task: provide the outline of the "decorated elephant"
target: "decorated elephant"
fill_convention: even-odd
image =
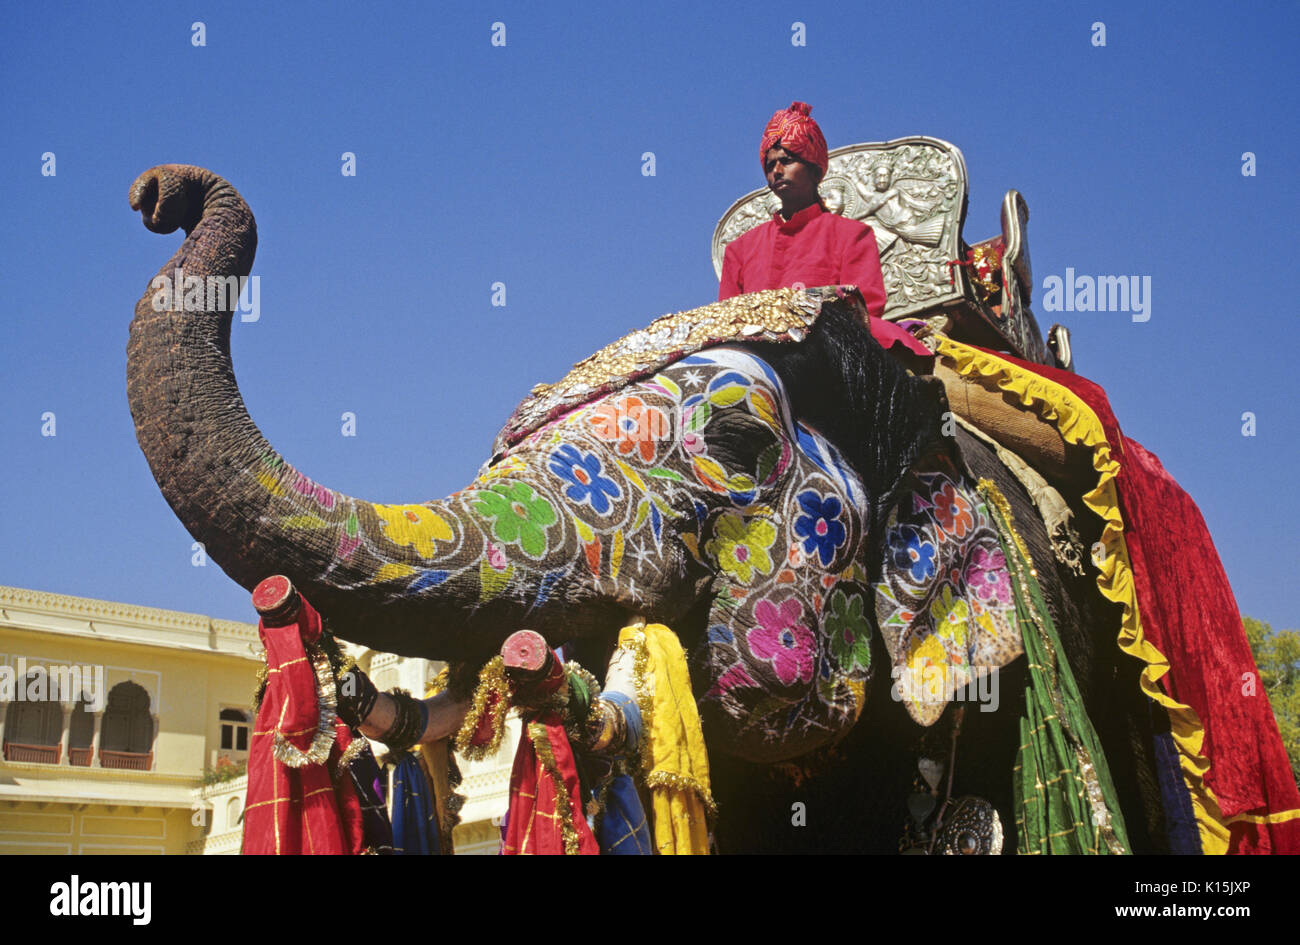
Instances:
[[[1143,665],[1114,646],[1119,609],[1049,535],[1037,504],[990,443],[953,422],[942,383],[911,374],[871,340],[860,296],[850,287],[767,291],[664,317],[579,363],[561,383],[537,386],[504,427],[476,480],[444,500],[406,504],[376,504],[334,492],[290,466],[263,438],[243,406],[229,357],[232,299],[212,301],[211,284],[249,275],[256,246],[254,217],[233,186],[200,167],[165,165],[139,176],[129,196],[150,231],[188,234],[137,305],[129,342],[128,390],[138,438],[166,500],[215,562],[247,589],[272,573],[284,573],[323,614],[335,636],[384,651],[478,668],[513,630],[531,627],[590,667],[605,666],[619,629],[638,616],[672,627],[683,643],[709,749],[721,850],[897,850],[923,781],[946,782],[948,795],[987,799],[1016,850],[1014,780],[1030,678],[1006,536],[1017,536],[1064,654],[1049,654],[1071,675],[1095,735],[1095,766],[1105,772],[1119,848],[1165,850],[1166,825],[1151,745],[1162,724],[1137,682]],[[910,695],[897,680],[920,661],[955,671],[937,700]],[[964,709],[951,701],[955,685],[985,677],[995,671],[998,697]],[[1075,507],[1076,547],[1092,547],[1104,525]]]

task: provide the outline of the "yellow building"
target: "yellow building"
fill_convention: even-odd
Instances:
[[[0,817],[0,853],[182,853],[204,834],[208,813],[193,793],[206,767],[215,767],[222,756],[235,764],[246,756],[258,664],[256,626],[197,615],[0,586]]]
[[[253,692],[261,660],[256,624],[212,619],[205,616],[0,586],[0,854],[137,853],[239,853],[246,777],[204,784],[204,770],[233,773],[246,758],[251,729]],[[496,853],[498,820],[505,811],[516,727],[494,759],[461,764],[467,801],[455,837],[458,852]],[[381,690],[397,685],[419,693],[439,665],[352,647],[352,654]]]

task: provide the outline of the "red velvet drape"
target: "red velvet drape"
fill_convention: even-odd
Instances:
[[[1300,853],[1300,798],[1273,714],[1253,659],[1230,584],[1199,509],[1150,451],[1123,435],[1102,388],[1080,376],[996,353],[1000,357],[1068,388],[1091,407],[1103,425],[1112,455],[1122,466],[1116,482],[1145,637],[1170,661],[1171,671],[1160,680],[1168,695],[1194,709],[1204,728],[1203,752],[1211,764],[1205,779],[1226,818],[1243,817],[1231,825],[1230,853]]]

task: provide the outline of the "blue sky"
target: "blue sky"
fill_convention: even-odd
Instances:
[[[472,478],[504,418],[534,383],[558,379],[573,362],[661,313],[693,307],[716,297],[708,244],[717,219],[737,197],[763,184],[756,143],[769,114],[796,99],[811,102],[832,147],[925,133],[961,147],[970,173],[969,242],[997,234],[1000,197],[1011,186],[1027,196],[1037,298],[1046,277],[1066,273],[1151,277],[1151,320],[1135,324],[1125,313],[1044,313],[1070,326],[1080,372],[1105,386],[1126,433],[1152,449],[1201,506],[1244,613],[1295,628],[1300,503],[1294,499],[1300,419],[1287,353],[1295,350],[1300,146],[1294,90],[1300,7],[1295,4],[892,4],[752,3],[731,5],[347,4],[140,4],[9,12],[0,48],[4,141],[0,151],[0,280],[8,307],[0,366],[1,583],[251,620],[247,595],[215,566],[191,567],[190,539],[163,500],[136,444],[125,393],[125,341],[134,303],[180,239],[147,233],[125,202],[134,176],[159,162],[200,163],[232,181],[258,215],[261,320],[233,328],[234,365],[251,414],[275,447],[313,479],[374,501],[419,501],[448,494]],[[357,414],[357,437],[340,435],[342,412]],[[342,152],[357,154],[357,176],[340,175]],[[507,306],[491,306],[490,286],[506,283]],[[205,23],[207,47],[191,45],[192,22]],[[792,22],[806,24],[807,46],[791,45]],[[56,414],[57,437],[40,435],[44,412]],[[56,154],[57,176],[41,176],[43,153]],[[644,151],[656,153],[656,176],[641,175]],[[1256,154],[1257,176],[1240,173],[1245,151]],[[506,24],[506,46],[490,44],[495,21]],[[1256,436],[1241,435],[1244,412],[1256,414]],[[1095,21],[1106,24],[1106,46],[1091,45]]]

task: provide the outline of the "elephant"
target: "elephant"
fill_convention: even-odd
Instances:
[[[245,408],[235,381],[229,347],[233,299],[212,301],[198,288],[250,273],[258,239],[252,212],[230,183],[197,166],[163,165],[143,173],[130,187],[130,204],[154,233],[184,230],[187,237],[135,306],[128,347],[128,394],[139,443],[164,496],[184,525],[231,578],[249,590],[271,573],[285,574],[324,617],[336,637],[387,652],[477,669],[518,628],[534,629],[590,667],[604,667],[619,629],[636,615],[674,628],[687,654],[709,750],[719,810],[715,833],[721,852],[896,851],[919,753],[944,758],[958,792],[988,799],[1005,825],[1012,825],[1011,779],[1026,672],[1020,652],[1003,653],[998,711],[947,709],[927,727],[902,710],[883,669],[892,660],[874,603],[885,574],[910,564],[891,515],[919,481],[940,492],[986,477],[1003,493],[1038,570],[1044,596],[1110,765],[1133,851],[1164,849],[1164,818],[1150,745],[1161,724],[1136,685],[1140,666],[1114,646],[1115,614],[1091,581],[1059,565],[1030,495],[980,438],[944,429],[948,407],[941,383],[906,370],[871,338],[857,291],[833,287],[756,293],[660,319],[581,363],[561,385],[539,385],[506,425],[476,480],[442,500],[399,505],[367,502],[327,489],[288,464],[261,435]],[[982,508],[945,491],[978,530]],[[1084,547],[1096,538],[1078,513]]]

